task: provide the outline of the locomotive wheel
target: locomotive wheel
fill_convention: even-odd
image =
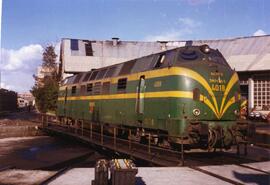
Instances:
[[[217,142],[218,138],[218,135],[216,131],[215,130],[209,129],[208,134],[208,151],[211,151],[214,147]]]
[[[230,149],[230,148],[234,141],[234,137],[231,129],[227,129],[226,135],[224,135],[223,142],[225,149],[228,149],[226,150]]]

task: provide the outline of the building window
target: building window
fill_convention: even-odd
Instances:
[[[87,84],[87,92],[92,92],[93,88],[93,84],[91,83],[89,84]]]
[[[94,94],[100,94],[101,92],[101,82],[97,82],[94,84],[93,93]]]
[[[118,80],[117,87],[118,92],[124,92],[126,89],[127,82],[127,78],[122,78]]]
[[[76,39],[71,39],[70,43],[71,42],[70,48],[72,49],[70,50],[77,50],[75,51],[79,50],[78,44],[78,40]]]
[[[85,48],[86,56],[93,56],[93,53],[92,46],[91,42],[87,42],[85,45]]]
[[[102,86],[102,94],[109,94],[110,92],[110,82],[104,82]]]
[[[76,86],[72,86],[72,94],[76,94]]]

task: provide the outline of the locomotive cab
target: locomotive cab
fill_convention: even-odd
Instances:
[[[236,72],[232,70],[221,53],[217,50],[212,49],[207,45],[203,45],[198,47],[186,47],[178,49],[178,54],[175,65],[184,69],[179,71],[181,77],[179,80],[179,90],[182,92],[190,92],[190,97],[181,99],[178,102],[178,106],[183,108],[178,112],[178,116],[180,119],[182,124],[186,125],[184,130],[182,130],[182,134],[186,136],[186,140],[184,142],[192,146],[205,148],[222,147],[229,148],[233,143],[246,141],[246,131],[251,130],[249,127],[249,123],[245,121],[239,121],[240,103],[240,89],[238,77]],[[183,142],[179,140],[178,143]]]

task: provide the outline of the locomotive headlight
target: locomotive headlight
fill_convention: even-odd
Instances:
[[[203,53],[208,54],[210,51],[210,47],[209,46],[205,44],[206,45],[202,45],[200,48],[200,49]]]
[[[200,111],[199,109],[193,109],[193,112],[194,116],[199,116],[201,112]]]

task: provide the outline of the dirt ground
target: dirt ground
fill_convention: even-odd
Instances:
[[[11,113],[0,117],[0,127],[7,126],[18,126],[35,125],[39,125],[38,123],[30,121],[31,120],[38,120],[38,116],[35,111],[29,112],[25,111],[21,111],[19,112]]]

